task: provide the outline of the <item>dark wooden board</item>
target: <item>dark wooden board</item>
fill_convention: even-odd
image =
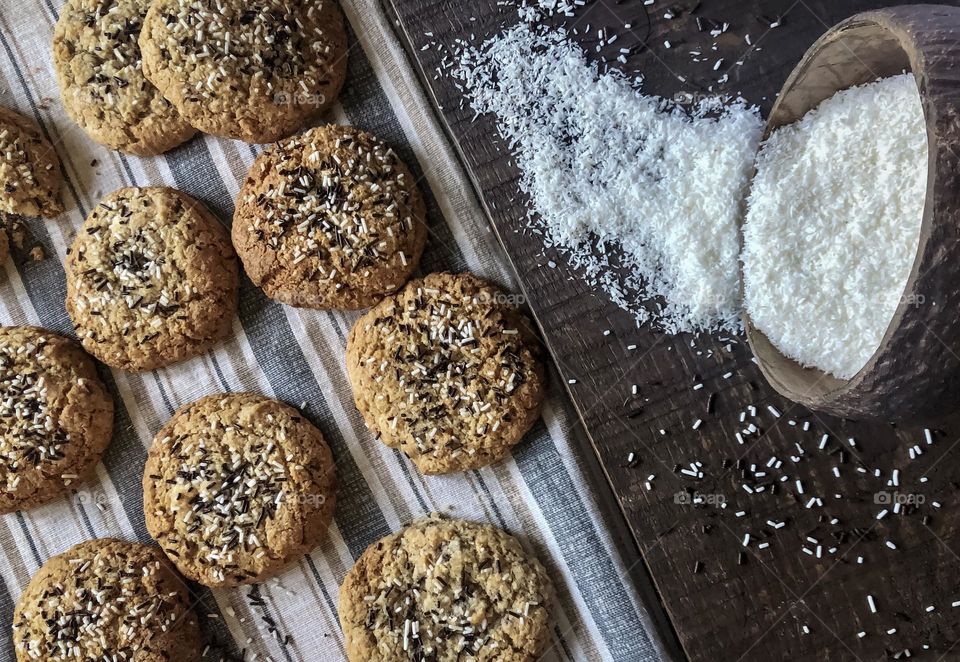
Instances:
[[[925,444],[923,425],[864,424],[817,415],[778,397],[763,381],[741,336],[731,348],[717,336],[671,337],[641,327],[599,293],[586,286],[562,259],[525,230],[526,201],[517,188],[517,173],[490,117],[475,118],[448,76],[435,75],[444,52],[435,44],[488,37],[517,20],[515,9],[492,0],[384,0],[491,218],[610,483],[685,654],[693,660],[880,660],[909,649],[915,659],[960,660],[960,609],[950,606],[960,599],[960,520],[957,510],[960,475],[960,416],[946,416],[933,426],[934,444]],[[779,88],[803,53],[829,26],[858,11],[897,4],[863,0],[660,0],[646,8],[641,0],[589,0],[565,25],[619,27],[620,40],[602,52],[612,59],[620,49],[645,43],[622,69],[644,77],[644,92],[670,97],[703,94],[717,77],[711,66],[717,56],[733,65],[728,83],[712,89],[737,93],[768,112]],[[690,9],[698,5],[695,15],[730,23],[710,63],[692,63],[688,50],[713,43],[697,26]],[[752,486],[789,475],[789,481],[749,495],[736,462],[761,469],[773,455],[784,463]],[[737,443],[740,413],[748,403],[757,406],[762,434]],[[922,502],[903,514],[876,519],[885,496],[896,492]],[[714,500],[725,499],[726,507],[691,505],[687,496],[692,489]],[[802,552],[807,535],[822,541],[822,559]],[[675,471],[697,460],[705,477],[696,481]],[[924,455],[910,460],[907,447],[920,444]],[[810,496],[822,497],[823,507],[805,508]],[[748,49],[742,38],[747,32],[762,50]],[[894,469],[900,470],[899,487],[887,486]],[[664,19],[666,8],[677,8],[678,19]],[[822,433],[831,437],[825,450],[817,448]],[[879,613],[871,613],[866,596],[873,596]],[[770,404],[784,414],[778,419],[766,410]],[[753,537],[749,548],[741,545],[746,531]],[[771,19],[781,19],[782,26],[769,30]],[[715,406],[708,414],[707,399],[712,392]],[[644,485],[648,475],[656,474],[650,490]],[[766,521],[787,522],[775,531]],[[704,419],[699,431],[690,428],[697,418]],[[584,42],[591,54],[596,42]]]

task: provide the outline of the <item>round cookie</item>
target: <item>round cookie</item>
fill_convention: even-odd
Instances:
[[[412,282],[395,295],[381,302],[357,321],[350,332],[347,349],[347,368],[356,404],[370,429],[387,445],[404,451],[424,474],[464,471],[485,466],[506,456],[538,419],[544,395],[544,368],[539,358],[540,348],[528,319],[508,304],[501,290],[469,274],[436,273]]]
[[[158,549],[113,539],[99,539],[82,543],[47,561],[34,576],[18,601],[13,618],[13,641],[18,661],[134,660],[138,662],[169,662],[175,660],[199,660],[201,651],[201,634],[185,583],[177,576]]]
[[[156,369],[197,355],[230,333],[238,297],[238,265],[225,228],[202,204],[178,190],[160,187],[121,189],[107,196],[93,209],[76,235],[67,260],[67,309],[84,347],[102,362],[117,368],[136,371]]]
[[[291,305],[323,309],[357,309],[372,305],[404,284],[416,270],[426,240],[425,205],[411,172],[389,147],[374,136],[351,127],[329,125],[313,129],[286,140],[261,154],[255,161],[238,197],[231,235],[247,274],[269,297]]]
[[[194,135],[195,129],[182,119],[177,111],[143,75],[138,38],[142,23],[150,4],[150,0],[68,0],[62,9],[54,31],[53,46],[53,61],[65,109],[71,118],[95,141],[112,149],[143,156],[160,154],[182,143]]]
[[[314,548],[325,535],[334,510],[336,479],[332,454],[320,431],[293,408],[281,402],[250,393],[211,395],[180,409],[158,433],[149,452],[143,479],[146,527],[183,574],[207,586],[222,587],[261,582]]]
[[[4,213],[51,218],[58,216],[64,210],[58,194],[63,183],[59,160],[55,148],[44,138],[40,129],[34,122],[8,109],[0,107],[0,213]]]
[[[94,363],[75,342],[46,330],[33,327],[0,327],[0,513],[4,514],[37,505],[65,492],[91,472],[110,441],[113,423],[113,401],[97,374]]]
[[[152,0],[139,40],[145,74],[192,126],[211,134],[256,143],[273,142],[296,131],[311,117],[334,103],[346,76],[347,41],[342,14],[333,0]]]
[[[339,614],[350,662],[373,660],[388,662],[426,659],[452,662],[463,659],[505,662],[533,662],[543,654],[550,637],[549,607],[553,593],[551,581],[539,561],[526,553],[515,538],[494,526],[432,516],[417,521],[398,533],[392,534],[369,546],[346,576],[340,591]]]

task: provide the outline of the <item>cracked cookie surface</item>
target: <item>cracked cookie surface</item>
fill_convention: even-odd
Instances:
[[[36,123],[9,109],[0,106],[0,212],[29,216],[49,218],[57,217],[64,209],[59,196],[63,182],[59,159],[54,148],[44,136]]]
[[[539,417],[544,395],[544,368],[539,356],[541,351],[530,321],[510,304],[508,294],[470,274],[435,273],[413,281],[396,294],[378,304],[355,323],[348,337],[347,368],[356,404],[370,429],[388,446],[402,450],[423,473],[446,473],[484,467],[508,455]]]
[[[271,143],[298,130],[308,119],[334,103],[346,76],[347,40],[342,14],[333,0],[153,0],[139,38],[145,74],[191,125],[207,133],[254,143]]]
[[[182,119],[177,111],[143,75],[138,39],[143,21],[150,4],[149,0],[68,0],[62,9],[54,31],[53,60],[65,109],[71,118],[95,141],[112,149],[143,156],[160,154],[182,143],[194,135],[195,129]]]
[[[334,509],[336,480],[332,454],[320,431],[291,406],[251,393],[211,395],[180,409],[158,433],[148,455],[143,479],[145,520],[150,533],[184,575],[203,584],[215,587],[257,583],[281,571],[285,566],[312,550],[325,535]]]
[[[113,401],[97,374],[94,363],[75,342],[47,330],[34,327],[0,327],[0,473],[0,513],[6,513],[40,504],[68,491],[92,471],[110,441],[113,423]]]
[[[82,660],[129,660],[139,662],[161,662],[198,660],[201,652],[201,634],[185,583],[177,576],[158,549],[114,539],[99,539],[79,544],[64,553],[49,559],[35,574],[18,601],[13,618],[13,640],[18,661],[75,662]]]
[[[124,188],[109,195],[95,207],[77,233],[67,260],[67,309],[85,349],[111,367],[137,371],[154,369],[198,355],[230,333],[238,298],[238,264],[226,230],[200,202],[170,187]]]
[[[248,276],[270,297],[290,305],[323,309],[356,309],[370,306],[403,285],[416,270],[426,241],[425,204],[409,169],[385,143],[370,134],[351,127],[329,125],[310,130],[271,147],[256,159],[239,195],[231,235]]]
[[[369,660],[398,662],[410,660],[532,662],[542,655],[550,637],[550,604],[554,589],[540,561],[525,552],[517,539],[496,527],[432,515],[369,546],[349,572],[340,589],[339,612],[350,662]]]

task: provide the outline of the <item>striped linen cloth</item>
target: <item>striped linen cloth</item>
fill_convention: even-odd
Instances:
[[[478,471],[442,477],[422,477],[404,456],[383,446],[368,432],[354,406],[345,371],[344,350],[347,333],[357,314],[298,310],[272,302],[244,278],[233,336],[208,354],[169,368],[139,375],[101,369],[117,405],[114,438],[93,480],[71,497],[0,519],[0,660],[15,660],[9,635],[14,601],[44,560],[85,539],[109,536],[151,542],[144,525],[141,484],[143,462],[154,434],[178,407],[209,393],[252,390],[298,405],[322,430],[334,449],[340,486],[335,520],[323,544],[279,577],[255,589],[213,590],[192,586],[201,620],[215,649],[205,659],[217,659],[221,650],[241,660],[308,661],[341,660],[345,655],[336,609],[339,583],[366,545],[433,510],[497,525],[516,534],[544,561],[558,587],[553,644],[544,659],[643,661],[661,659],[661,647],[616,546],[618,537],[586,477],[590,451],[571,431],[576,422],[554,375],[542,419],[508,461]],[[163,157],[141,159],[112,152],[93,143],[64,115],[51,62],[50,43],[62,0],[0,0],[0,103],[36,120],[57,148],[67,180],[63,195],[68,211],[53,221],[28,220],[28,248],[39,242],[48,258],[32,262],[19,250],[0,272],[0,324],[36,324],[73,336],[65,305],[64,257],[76,229],[103,195],[125,185],[170,185],[201,199],[228,225],[240,185],[259,148],[203,135]],[[340,102],[324,120],[356,125],[389,141],[413,169],[428,202],[430,234],[421,272],[469,270],[512,288],[512,276],[467,180],[376,0],[349,0],[342,6],[352,29],[348,80]]]

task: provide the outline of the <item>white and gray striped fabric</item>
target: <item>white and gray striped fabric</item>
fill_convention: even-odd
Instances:
[[[101,369],[117,405],[115,436],[95,478],[72,497],[0,519],[0,660],[15,660],[9,634],[14,602],[33,573],[48,558],[85,539],[108,536],[150,542],[142,518],[141,469],[153,435],[178,407],[206,394],[225,391],[256,391],[298,405],[323,430],[335,453],[340,484],[336,519],[321,547],[251,595],[251,588],[213,591],[191,586],[214,650],[206,660],[225,650],[233,659],[313,662],[344,659],[344,649],[336,613],[338,585],[365,546],[431,510],[495,524],[518,535],[547,565],[558,586],[553,646],[545,659],[642,661],[660,659],[660,648],[635,589],[624,579],[627,569],[586,478],[589,450],[572,441],[574,420],[554,377],[542,421],[516,450],[511,461],[467,474],[425,478],[401,455],[384,447],[367,431],[353,404],[344,366],[345,337],[356,315],[299,310],[271,302],[245,279],[233,337],[206,355],[154,373],[136,374]],[[45,247],[48,259],[32,262],[17,252],[0,273],[0,324],[35,324],[73,335],[64,304],[63,258],[76,229],[102,195],[129,185],[172,185],[206,202],[226,224],[231,220],[234,197],[259,148],[204,136],[163,157],[139,159],[111,152],[91,142],[64,114],[51,65],[50,42],[62,0],[0,0],[0,103],[36,120],[56,147],[68,182],[62,194],[68,211],[53,221],[27,220],[31,241]],[[352,28],[348,81],[339,104],[325,120],[357,125],[388,140],[412,167],[428,200],[431,237],[421,271],[469,270],[510,287],[512,277],[476,200],[376,0],[347,0],[343,8]]]

